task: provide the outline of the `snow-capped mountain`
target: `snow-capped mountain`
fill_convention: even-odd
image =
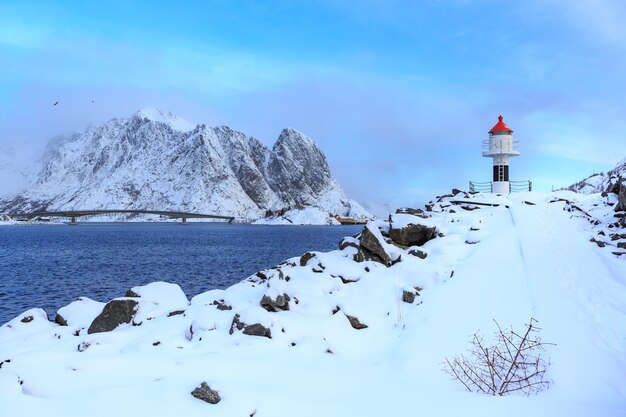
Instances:
[[[615,168],[605,173],[594,174],[564,189],[585,194],[589,194],[608,191],[616,192],[613,188],[617,186],[620,178],[626,179],[626,158],[617,164]]]
[[[144,109],[127,118],[116,119],[65,139],[50,153],[34,184],[22,192],[0,201],[0,211],[9,212],[38,210],[107,209],[152,209],[220,214],[250,220],[262,218],[269,211],[286,211],[313,207],[324,213],[328,223],[336,213],[343,216],[370,216],[361,206],[348,198],[332,175],[325,157],[313,140],[293,129],[284,129],[271,150],[258,140],[224,126],[211,128],[204,125],[195,126],[171,113],[155,109]]]

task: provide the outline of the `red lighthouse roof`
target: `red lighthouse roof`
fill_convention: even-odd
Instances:
[[[513,132],[513,130],[508,127],[503,121],[503,117],[501,114],[498,118],[498,123],[494,125],[490,131],[488,133],[493,134],[491,133],[500,132]]]

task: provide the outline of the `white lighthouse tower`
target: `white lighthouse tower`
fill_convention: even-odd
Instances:
[[[489,132],[489,139],[483,142],[483,157],[489,157],[493,158],[493,175],[492,179],[493,183],[492,192],[504,194],[510,192],[509,179],[509,158],[520,155],[518,142],[514,140],[512,135],[513,131],[503,121],[503,116],[498,116],[498,122]]]

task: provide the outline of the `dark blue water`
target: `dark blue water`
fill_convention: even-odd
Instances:
[[[81,295],[104,302],[124,295],[127,289],[155,281],[166,281],[179,284],[189,298],[210,289],[225,288],[260,270],[270,267],[288,258],[301,255],[308,250],[326,251],[336,249],[339,240],[360,230],[360,226],[284,226],[232,225],[220,223],[197,223],[184,226],[174,223],[107,223],[95,224],[83,223],[76,226],[58,225],[0,227],[0,325],[31,307],[43,307],[52,318],[59,308],[68,304]]]

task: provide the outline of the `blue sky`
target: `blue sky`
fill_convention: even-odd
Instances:
[[[511,161],[511,179],[532,179],[536,189],[546,191],[611,168],[626,155],[626,24],[626,3],[620,0],[529,0],[521,2],[487,0],[361,1],[213,1],[182,2],[136,1],[69,2],[3,1],[0,5],[0,143],[42,145],[47,138],[132,113],[146,105],[169,110],[190,121],[210,125],[225,124],[256,137],[271,147],[283,127],[293,127],[312,137],[325,152],[336,177],[352,197],[370,204],[419,205],[453,187],[466,188],[468,180],[489,180],[491,160],[481,157],[481,142],[501,113],[520,141],[522,155]]]

